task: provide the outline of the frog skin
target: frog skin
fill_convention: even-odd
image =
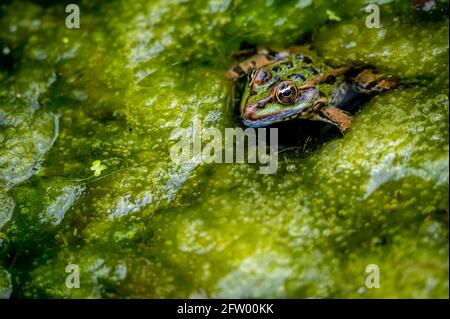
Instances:
[[[287,50],[275,51],[265,49],[261,49],[253,56],[233,65],[227,73],[229,79],[236,81],[247,76],[248,80],[245,86],[240,106],[240,116],[245,126],[252,127],[263,127],[294,119],[304,119],[329,123],[339,128],[343,135],[351,125],[353,117],[350,113],[370,96],[397,87],[397,83],[393,80],[372,68],[366,68],[346,66],[335,68],[328,67],[316,54],[305,47],[298,47]]]

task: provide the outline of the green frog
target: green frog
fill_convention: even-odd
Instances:
[[[351,125],[354,111],[369,97],[375,94],[397,87],[397,83],[388,76],[381,74],[375,69],[368,67],[358,67],[346,66],[335,68],[329,67],[313,52],[306,47],[297,47],[287,50],[276,50],[260,49],[253,55],[240,62],[234,64],[227,73],[229,79],[237,81],[247,75],[248,79],[244,89],[240,106],[240,116],[245,126],[252,127],[264,127],[273,124],[298,118],[329,123],[337,127],[344,134]]]

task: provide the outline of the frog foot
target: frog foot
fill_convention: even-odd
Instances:
[[[331,106],[325,106],[320,109],[319,113],[319,117],[320,117],[322,121],[327,122],[334,125],[338,127],[341,133],[344,134],[350,127],[352,123],[353,118],[351,114],[341,109]]]
[[[378,73],[378,71],[373,69],[364,69],[355,77],[354,82],[358,87],[361,93],[372,94],[383,92],[394,88],[398,87],[398,83],[392,79],[389,78],[382,74]]]

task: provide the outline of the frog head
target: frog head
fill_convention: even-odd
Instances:
[[[295,118],[310,118],[311,112],[315,102],[320,97],[318,87],[306,85],[305,84],[322,72],[311,66],[311,60],[301,54],[297,54],[288,59],[258,68],[250,73],[244,91],[240,108],[241,117],[245,125],[251,127],[262,127]]]

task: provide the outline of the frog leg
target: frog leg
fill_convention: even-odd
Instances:
[[[354,75],[347,78],[342,82],[333,90],[330,103],[334,106],[349,112],[354,113],[363,103],[367,101],[369,97],[394,88],[399,87],[399,84],[395,81],[379,73],[373,69],[364,69],[359,71]]]
[[[253,70],[273,63],[279,61],[286,59],[290,54],[286,51],[281,51],[279,52],[266,49],[258,49],[257,53],[242,61],[234,63],[228,71],[227,74],[227,78],[233,81],[236,81],[240,78],[248,74]],[[234,55],[238,56],[245,55],[250,52],[254,52],[254,50],[243,50],[239,51]]]
[[[312,108],[311,115],[311,119],[328,123],[337,127],[343,135],[348,129],[351,126],[353,118],[351,114],[339,108],[329,105],[327,98],[319,98],[316,102]]]
[[[334,125],[338,127],[341,133],[344,134],[352,124],[353,116],[349,113],[341,109],[331,106],[326,106],[321,108],[317,116],[323,121],[327,122]]]
[[[361,93],[370,94],[375,94],[379,93],[398,87],[398,83],[395,81],[382,74],[378,73],[378,71],[374,69],[364,69],[356,75],[353,81],[356,86]]]

